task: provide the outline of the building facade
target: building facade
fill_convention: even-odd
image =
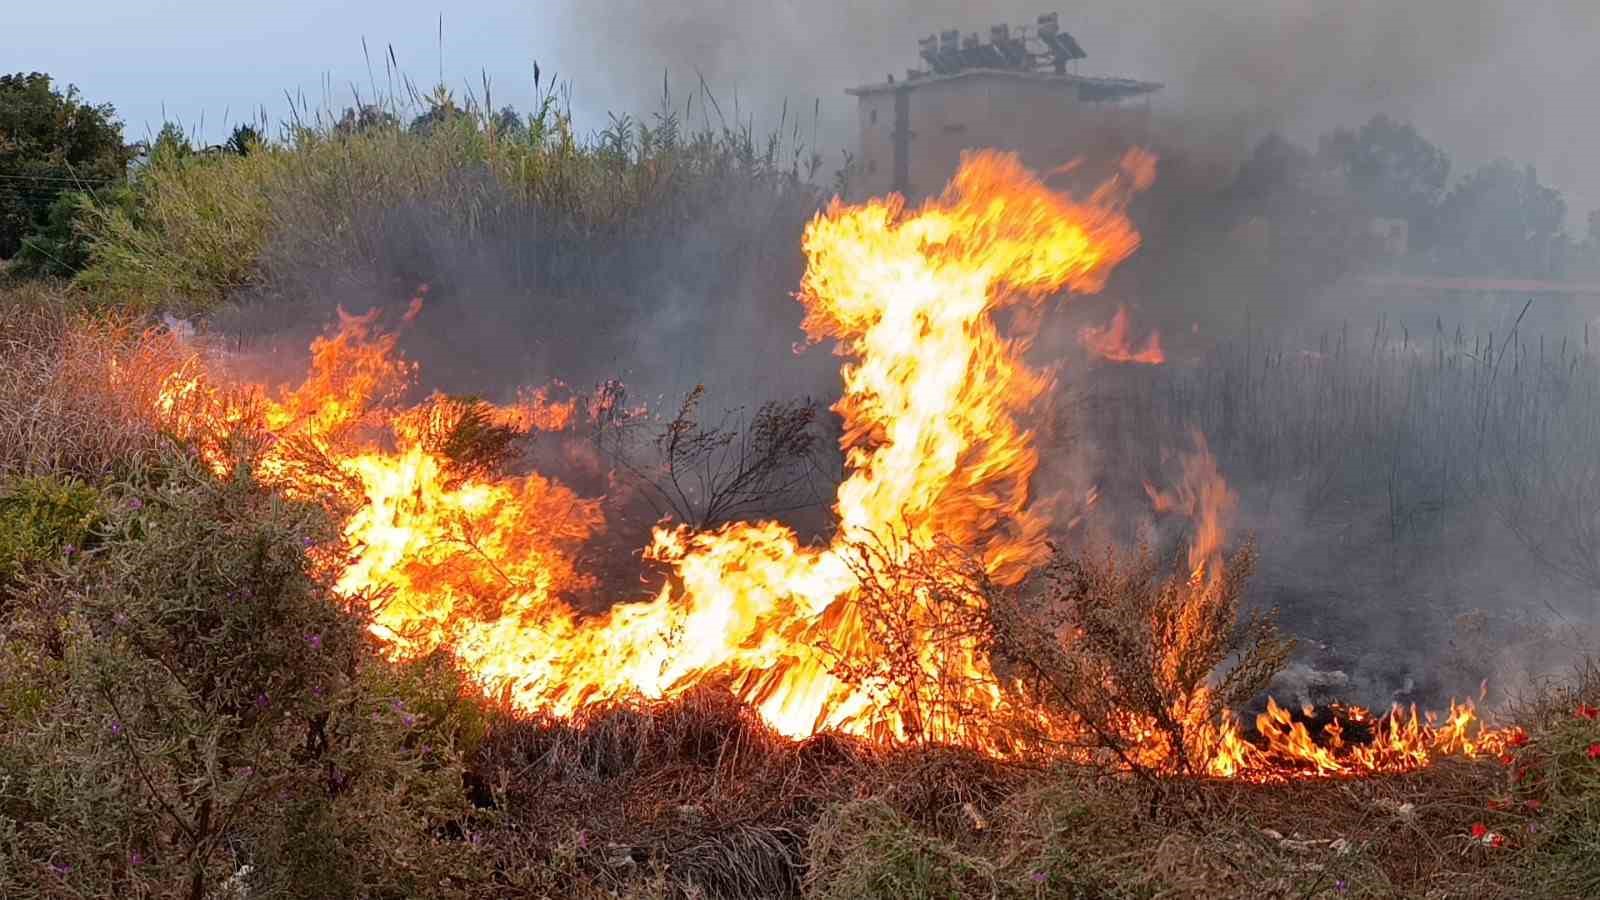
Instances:
[[[1028,167],[1046,171],[1080,158],[1117,157],[1129,147],[1147,140],[1150,120],[1149,96],[1162,87],[1157,84],[1120,79],[1086,77],[1064,72],[975,68],[947,74],[915,73],[909,79],[859,87],[848,92],[859,99],[860,142],[850,189],[854,196],[875,196],[895,192],[914,199],[938,193],[956,170],[964,151],[988,148],[1017,152]]]

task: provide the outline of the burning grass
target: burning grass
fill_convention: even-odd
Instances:
[[[705,690],[668,703],[616,707],[565,722],[508,721],[496,728],[474,759],[474,778],[493,786],[482,797],[517,824],[496,852],[529,859],[545,848],[561,861],[560,874],[608,890],[648,884],[657,896],[964,897],[1174,896],[1224,898],[1253,892],[1270,897],[1440,897],[1583,896],[1583,853],[1564,859],[1571,836],[1548,836],[1593,801],[1575,793],[1559,806],[1495,806],[1515,774],[1496,763],[1446,763],[1401,776],[1261,785],[1214,779],[1147,781],[1098,769],[1001,761],[949,748],[889,752],[849,738],[821,736],[798,742],[774,734],[723,691]],[[1472,835],[1478,822],[1506,838],[1498,844]],[[1563,866],[1563,881],[1544,881],[1547,865]]]
[[[1055,194],[1004,155],[973,155],[945,195],[914,211],[897,200],[831,208],[806,231],[805,331],[838,346],[845,471],[827,540],[809,544],[779,521],[663,521],[644,553],[668,572],[658,590],[587,615],[570,596],[595,584],[578,551],[605,526],[605,507],[526,465],[517,450],[529,433],[578,421],[577,407],[413,395],[411,364],[375,314],[348,317],[312,345],[311,371],[297,387],[242,384],[170,335],[110,324],[56,327],[48,317],[9,349],[24,375],[6,396],[7,451],[19,471],[95,476],[105,523],[75,546],[46,514],[71,492],[36,491],[16,507],[33,533],[15,567],[7,672],[44,688],[7,719],[1,747],[20,787],[1,796],[17,885],[187,883],[192,897],[231,877],[268,891],[306,882],[328,895],[625,892],[681,896],[1197,896],[1436,893],[1488,896],[1525,870],[1502,862],[1530,852],[1556,877],[1581,885],[1589,815],[1588,718],[1540,720],[1538,732],[1484,729],[1467,706],[1444,719],[1269,709],[1251,733],[1232,717],[1284,661],[1287,647],[1265,618],[1240,620],[1251,549],[1226,553],[1224,538],[1236,500],[1200,438],[1175,485],[1148,488],[1154,506],[1193,525],[1181,563],[1070,558],[1051,551],[1047,514],[1029,501],[1038,455],[1026,417],[1050,387],[994,313],[1034,306],[1064,287],[1093,292],[1138,243],[1122,204],[1149,181],[1151,160],[1134,152],[1114,180],[1083,202]],[[1463,797],[1494,785],[1522,810],[1556,809],[1550,841],[1514,839],[1499,820],[1467,819],[1461,839],[1442,830]],[[56,750],[138,798],[129,815],[96,822],[47,757]],[[707,508],[676,475],[704,454],[673,455],[674,440],[733,446],[680,413],[662,439],[684,520]],[[786,464],[811,448],[805,409],[756,428],[754,456]],[[146,442],[36,428],[77,410],[84,403]],[[1428,861],[1398,851],[1401,839],[1434,841]]]
[[[197,869],[183,858],[184,832],[160,801],[200,803],[183,785],[200,786],[234,810],[233,786],[268,783],[290,789],[206,831],[202,883],[284,884],[288,896],[363,896],[384,888],[422,896],[845,897],[1319,896],[1578,897],[1593,894],[1600,763],[1588,757],[1600,729],[1584,712],[1600,705],[1600,679],[1591,672],[1540,692],[1515,714],[1527,733],[1501,760],[1444,761],[1401,775],[1256,784],[1201,776],[1144,778],[1112,758],[1093,765],[1039,755],[1004,760],[930,741],[903,747],[830,733],[797,740],[780,734],[720,679],[665,700],[617,699],[563,717],[489,705],[447,653],[396,664],[360,628],[369,612],[344,604],[318,563],[297,565],[308,541],[329,542],[324,514],[284,506],[261,486],[218,486],[207,467],[171,462],[184,443],[142,414],[127,420],[149,462],[124,470],[93,428],[40,431],[61,408],[8,393],[7,422],[40,422],[9,433],[48,434],[52,443],[12,440],[8,470],[46,481],[76,474],[101,486],[89,495],[34,490],[21,510],[32,547],[5,593],[0,708],[0,883],[9,897],[187,892]],[[269,764],[212,771],[202,750],[169,741],[225,696],[266,693],[275,709],[290,678],[316,675],[306,661],[336,645],[364,660],[331,707],[342,728],[319,731],[320,700],[302,697],[272,734],[246,730]],[[1101,596],[1078,610],[1108,624],[1181,609],[1196,574],[1186,560],[1171,574],[1164,563],[1084,561],[1064,571],[1063,597]],[[63,401],[89,402],[102,379],[84,381],[82,395],[54,386],[81,345],[116,349],[104,359],[146,359],[170,338],[83,319],[49,318],[9,346]],[[136,713],[94,673],[107,664],[155,686],[167,666],[209,664],[266,679],[265,693],[229,678],[187,682],[194,696],[146,691]],[[1159,634],[1136,629],[1120,638],[1106,630],[1095,670],[1121,665],[1124,700],[1162,681],[1160,640],[1136,653],[1118,643]],[[899,583],[913,567],[934,601],[973,561],[959,555],[922,560],[888,551],[895,568],[863,560],[862,582]],[[203,638],[207,620],[238,626],[260,612],[271,625],[257,642],[228,647]],[[248,608],[208,582],[255,571],[271,576]],[[100,641],[120,629],[119,614],[138,625],[141,645]],[[1227,572],[1244,575],[1243,557],[1223,572],[1213,614],[1230,609]],[[61,776],[92,769],[109,794]],[[331,847],[371,847],[362,861],[326,852]],[[183,822],[196,822],[203,806],[174,807]],[[260,651],[260,664],[240,665],[236,654]],[[132,727],[134,754],[117,741]],[[105,344],[69,340],[76,329]],[[307,612],[272,612],[292,601]],[[9,474],[3,493],[21,496]]]

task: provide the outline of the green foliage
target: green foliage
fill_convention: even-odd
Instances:
[[[1441,250],[1456,271],[1477,274],[1497,274],[1545,278],[1558,276],[1567,248],[1565,225],[1567,206],[1560,192],[1541,183],[1533,166],[1518,167],[1506,160],[1498,160],[1471,173],[1452,189],[1441,205]]]
[[[0,75],[0,258],[8,258],[18,251],[24,237],[34,230],[63,191],[95,188],[123,178],[128,156],[114,110],[109,104],[92,106],[82,102],[75,86],[57,91],[48,75],[36,72]]]
[[[78,282],[95,293],[96,301],[145,308],[163,304],[179,306],[211,303],[253,281],[259,249],[267,232],[270,212],[264,188],[269,174],[282,160],[267,150],[246,156],[185,154],[175,145],[156,151],[137,179],[131,203],[97,204],[85,214],[81,227],[87,237],[91,263],[78,277]]]
[[[56,558],[63,552],[79,552],[85,548],[99,516],[100,496],[96,490],[80,482],[43,477],[24,477],[8,482],[0,479],[0,595],[5,591],[8,583],[26,568]]]
[[[1513,820],[1494,826],[1507,833],[1517,849],[1524,885],[1547,896],[1600,897],[1600,707],[1600,668],[1591,660],[1579,671],[1571,686],[1545,691],[1529,717],[1528,741],[1513,751],[1514,761],[1510,767],[1511,809],[1522,814],[1537,803],[1535,810],[1523,823]]]
[[[676,112],[662,112],[651,127],[629,119],[591,145],[579,140],[552,89],[526,117],[507,108],[490,114],[473,102],[460,106],[447,90],[434,93],[409,129],[401,127],[394,109],[369,103],[326,122],[298,122],[279,140],[247,154],[184,154],[181,131],[165,128],[135,184],[133,209],[99,208],[84,221],[92,260],[78,282],[104,300],[144,308],[175,305],[207,309],[241,292],[303,296],[323,290],[329,277],[387,285],[393,279],[435,280],[438,271],[392,271],[422,266],[417,242],[451,248],[451,260],[516,244],[506,258],[528,258],[513,274],[531,288],[590,297],[606,289],[636,300],[642,292],[617,283],[620,254],[657,255],[660,238],[707,220],[748,242],[753,233],[782,224],[787,252],[798,255],[798,229],[820,198],[803,180],[816,169],[795,144],[792,165],[785,168],[777,139],[759,148],[748,132],[729,130],[686,135]]]
[[[132,211],[135,195],[132,189],[125,184],[117,183],[93,192],[66,192],[59,195],[49,208],[36,230],[23,240],[21,247],[13,262],[12,271],[19,275],[58,278],[70,278],[82,270],[90,260],[90,247],[85,231],[85,223],[100,209],[120,209],[126,213]]]
[[[1379,114],[1357,130],[1339,129],[1321,138],[1318,155],[1345,178],[1348,188],[1357,196],[1368,215],[1407,220],[1411,229],[1411,244],[1418,249],[1427,249],[1435,238],[1437,206],[1444,193],[1451,169],[1449,157],[1419,134],[1413,126]]]
[[[0,893],[8,897],[166,895],[219,896],[231,879],[255,896],[316,897],[452,896],[476,873],[474,849],[458,839],[469,828],[457,748],[395,686],[365,630],[364,597],[344,603],[328,589],[326,570],[307,557],[307,548],[333,536],[320,510],[284,501],[245,478],[219,483],[193,463],[178,460],[155,487],[135,487],[108,515],[100,543],[18,597],[0,652],[0,673],[40,687],[27,716],[0,717]]]
[[[195,151],[192,141],[179,124],[166,121],[149,147],[149,164],[165,164],[185,159],[193,155]]]
[[[259,129],[249,124],[242,124],[235,127],[223,146],[226,151],[240,156],[244,156],[254,152],[264,143],[264,139]]]

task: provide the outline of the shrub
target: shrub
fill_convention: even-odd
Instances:
[[[170,335],[144,330],[136,320],[116,313],[90,317],[71,311],[72,299],[37,285],[0,299],[0,416],[0,474],[68,474],[92,480],[124,477],[152,461],[173,444],[156,427],[151,411],[164,381],[190,353]]]
[[[1510,753],[1508,772],[1514,811],[1533,814],[1503,830],[1516,829],[1509,837],[1520,847],[1522,883],[1532,891],[1547,896],[1600,896],[1600,667],[1591,659],[1564,685],[1544,689],[1520,716],[1528,725],[1528,739]]]
[[[98,519],[100,499],[98,492],[81,482],[44,477],[23,477],[10,482],[0,479],[0,599],[10,583],[25,569],[54,558],[63,551],[71,553],[84,549]]]
[[[259,253],[269,225],[268,188],[271,170],[281,157],[265,152],[245,156],[162,154],[152,159],[134,181],[132,203],[97,203],[85,213],[82,228],[87,236],[90,264],[77,276],[80,284],[92,291],[96,302],[144,308],[166,305],[181,308],[206,307],[253,282]]]
[[[539,300],[544,309],[529,309],[528,324],[551,328],[549,305],[560,304],[590,324],[608,306],[636,312],[666,288],[654,274],[680,257],[692,296],[723,296],[760,288],[784,312],[794,305],[780,287],[798,279],[800,229],[822,199],[801,168],[801,148],[786,168],[776,138],[760,149],[746,131],[683,133],[675,113],[663,113],[652,128],[623,117],[595,143],[581,143],[550,97],[533,116],[509,129],[503,116],[484,117],[471,108],[408,131],[374,111],[362,124],[296,125],[282,141],[257,145],[250,154],[157,154],[133,181],[136,199],[130,209],[98,204],[85,221],[91,261],[78,280],[102,301],[142,307],[183,307],[204,312],[233,297],[305,300],[335,293],[385,296],[425,281]],[[791,278],[772,279],[774,253],[797,267]]]
[[[101,209],[118,209],[131,213],[135,195],[126,185],[118,184],[95,192],[72,191],[60,194],[45,211],[37,228],[22,240],[20,248],[12,263],[12,272],[23,277],[70,278],[82,270],[90,260],[90,244],[84,232],[87,219]]]
[[[1000,608],[998,652],[1005,664],[1047,704],[1066,710],[1101,749],[1112,752],[1121,764],[1145,771],[1196,772],[1205,761],[1190,754],[1204,749],[1206,731],[1224,711],[1234,709],[1258,695],[1284,663],[1292,645],[1277,634],[1269,615],[1239,620],[1241,595],[1255,562],[1254,548],[1246,545],[1205,575],[1178,563],[1172,575],[1162,576],[1163,566],[1146,551],[1128,563],[1108,553],[1103,559],[1062,557],[1047,574],[1045,593],[1030,604],[1006,604]]]
[[[329,571],[306,550],[333,537],[321,511],[278,498],[244,476],[219,483],[192,461],[169,461],[156,487],[134,487],[108,513],[97,548],[66,563],[50,578],[33,580],[18,599],[0,655],[0,672],[35,685],[43,695],[0,721],[0,893],[8,897],[169,895],[214,896],[231,880],[254,895],[302,897],[406,897],[458,895],[476,875],[457,749],[396,688],[364,627],[368,597],[344,602],[329,589]]]

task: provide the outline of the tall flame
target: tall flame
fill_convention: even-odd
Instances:
[[[831,657],[866,640],[848,601],[859,586],[851,546],[894,534],[909,548],[947,541],[973,551],[994,580],[1013,584],[1045,557],[1044,520],[1029,510],[1029,485],[1038,457],[1017,417],[1047,388],[1046,379],[1020,363],[1021,342],[1000,336],[991,314],[1009,305],[1035,303],[1060,289],[1097,290],[1112,267],[1135,250],[1139,238],[1119,207],[1129,192],[1148,183],[1150,158],[1130,154],[1121,177],[1082,205],[1051,192],[1007,155],[972,156],[944,196],[913,212],[896,198],[851,208],[837,203],[808,226],[803,243],[810,262],[800,294],[811,340],[833,339],[843,359],[842,439],[850,474],[837,491],[838,536],[825,547],[803,547],[792,531],[775,523],[734,524],[712,532],[659,528],[646,555],[672,566],[675,581],[649,601],[618,604],[600,618],[581,619],[554,592],[573,578],[553,543],[576,541],[596,525],[579,502],[535,476],[520,483],[442,485],[437,462],[415,446],[396,456],[365,455],[352,461],[368,501],[346,530],[360,551],[344,588],[389,587],[396,596],[377,616],[387,633],[417,649],[448,641],[470,670],[525,708],[568,714],[589,703],[631,695],[666,697],[709,678],[723,678],[775,728],[796,737],[827,728],[900,740],[914,734],[963,735],[960,721],[914,721],[884,684],[841,680]],[[972,700],[988,707],[1000,701],[984,662],[971,645],[943,650],[972,675]],[[496,580],[485,572],[503,573],[499,615],[460,615],[457,608]],[[540,522],[567,521],[571,535],[547,535],[536,548],[521,534],[547,532]],[[469,542],[451,533],[466,524],[482,533]],[[475,564],[461,564],[459,546],[474,547]],[[568,507],[551,516],[542,508],[552,503]],[[426,562],[443,552],[449,567]]]
[[[1038,454],[1023,419],[1050,382],[1021,361],[1027,340],[1001,333],[996,312],[1033,306],[1064,290],[1094,293],[1140,240],[1123,209],[1154,177],[1154,158],[1134,150],[1114,178],[1081,203],[1051,191],[1007,154],[971,154],[943,195],[913,210],[897,197],[851,206],[837,202],[810,223],[802,240],[809,263],[799,294],[810,341],[832,340],[842,361],[841,440],[849,474],[836,491],[836,535],[824,546],[807,545],[779,522],[734,523],[709,532],[659,525],[644,554],[670,568],[672,577],[654,596],[616,603],[604,615],[582,615],[566,598],[595,584],[575,563],[580,546],[606,526],[599,504],[538,473],[509,476],[461,464],[439,440],[464,426],[518,431],[563,429],[577,417],[575,407],[534,391],[503,407],[433,398],[409,409],[398,405],[415,371],[396,354],[396,335],[377,332],[374,316],[342,316],[338,332],[313,343],[311,374],[294,390],[226,402],[195,364],[175,368],[157,406],[181,432],[245,431],[253,409],[259,412],[257,471],[297,494],[330,498],[345,514],[341,590],[373,599],[374,632],[402,656],[448,648],[486,688],[521,708],[567,717],[594,703],[633,697],[667,698],[712,680],[727,686],[781,733],[798,737],[828,729],[890,743],[932,738],[1005,753],[977,713],[1018,714],[973,634],[946,634],[929,585],[892,574],[922,551],[952,545],[977,562],[973,579],[1014,586],[1047,557],[1046,516],[1029,501]],[[1184,489],[1151,497],[1201,523],[1190,561],[1196,581],[1215,568],[1233,499],[1203,447],[1188,463]],[[1269,711],[1261,727],[1270,749],[1245,743],[1231,720],[1199,729],[1213,774],[1306,767],[1299,734]],[[956,701],[927,708],[871,662],[891,655],[864,604],[886,572],[893,579],[899,664],[913,668],[911,681],[935,681]],[[219,469],[228,464],[219,444],[201,442]],[[1404,728],[1390,743],[1407,746]]]

